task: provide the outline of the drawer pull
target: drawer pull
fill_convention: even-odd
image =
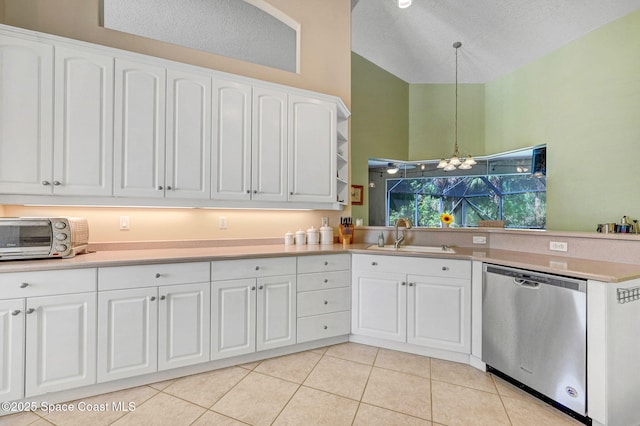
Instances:
[[[324,305],[328,305],[328,301],[326,299],[324,302]]]
[[[324,281],[324,283],[328,283],[328,279],[325,278]]]
[[[253,285],[251,288],[252,291],[255,291],[256,289],[255,285],[254,287]]]
[[[415,284],[410,282],[409,285],[411,287],[415,286],[413,285]]]
[[[258,266],[256,266],[255,269],[257,271],[261,268]]]
[[[156,273],[155,276],[155,278],[160,278],[161,276],[161,274],[160,273]]]
[[[23,282],[22,284],[21,282],[20,288],[25,288],[29,286],[29,283]]]
[[[35,312],[35,309],[34,308],[30,308],[28,309],[27,309],[26,313],[29,314],[33,314],[31,313]]]
[[[442,269],[442,271],[448,271],[449,269],[449,267],[443,266]]]
[[[401,282],[401,285],[404,286],[406,285],[406,282]]]
[[[372,266],[376,266],[379,264],[376,262],[372,262],[371,264]]]
[[[157,190],[163,190],[163,186],[159,186],[158,185]]]
[[[160,300],[165,300],[166,298],[165,294],[164,296],[163,294],[161,297],[160,295]]]
[[[155,301],[156,299],[156,297],[155,296],[151,296],[150,299],[150,301]]]
[[[325,261],[324,264],[326,266],[329,264],[328,261]]]
[[[21,311],[19,310],[15,310],[11,312],[12,317],[13,316],[16,316],[20,314]]]
[[[264,288],[263,285],[261,285],[257,288],[260,290],[262,290]]]
[[[328,326],[326,325],[325,324],[323,328],[326,330],[328,329]]]

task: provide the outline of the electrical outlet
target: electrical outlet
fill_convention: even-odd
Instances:
[[[228,228],[228,224],[227,217],[223,216],[219,218],[219,229],[226,229]]]
[[[484,236],[473,236],[473,244],[486,244],[486,237]]]
[[[120,230],[129,230],[130,228],[130,223],[129,216],[120,216]]]
[[[549,249],[553,251],[558,251],[567,252],[568,250],[568,243],[564,242],[560,242],[550,241],[549,245]]]

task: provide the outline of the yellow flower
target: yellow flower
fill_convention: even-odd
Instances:
[[[447,213],[444,213],[440,215],[440,219],[443,223],[448,224],[452,223],[454,218],[453,217],[453,216]]]

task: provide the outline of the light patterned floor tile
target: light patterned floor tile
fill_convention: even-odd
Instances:
[[[121,418],[112,424],[119,426],[123,426],[130,425],[134,426],[147,425],[169,425],[174,426],[189,425],[202,415],[206,410],[203,408],[172,396],[162,393],[155,396]]]
[[[294,382],[301,384],[313,369],[322,356],[316,353],[308,352],[303,352],[284,356],[270,359],[263,361],[254,371]]]
[[[369,365],[373,365],[378,349],[377,347],[370,346],[348,342],[329,347],[324,355],[357,362]]]
[[[180,378],[164,390],[164,392],[175,396],[206,408],[210,407],[247,375],[249,371],[245,369],[237,367],[231,367],[222,369]]]
[[[314,369],[305,381],[303,385],[356,400],[360,400],[366,384],[371,368],[367,365],[351,361],[324,356],[318,363]]]
[[[400,413],[382,408],[362,403],[361,403],[358,410],[353,426],[429,426],[433,425],[430,421],[413,417]]]
[[[158,393],[159,391],[148,386],[139,386],[141,387],[132,388],[73,401],[69,403],[74,407],[74,411],[65,412],[59,411],[52,411],[46,415],[46,419],[51,422],[61,426],[83,426],[89,424],[94,426],[107,425],[126,415],[129,411],[130,403],[134,404],[133,409],[135,409]]]
[[[489,426],[510,425],[509,419],[498,394],[491,393],[470,388],[432,380],[432,410],[434,423],[441,423],[450,426],[466,426],[470,425],[481,426]]]
[[[457,385],[464,386],[493,393],[498,393],[490,374],[479,370],[475,368],[465,364],[437,359],[432,359],[431,366],[431,378],[439,381]]]
[[[379,349],[374,366],[393,370],[428,378],[430,377],[430,363],[431,361],[429,357],[396,351],[385,349]]]
[[[335,395],[302,386],[296,393],[276,420],[273,425],[282,426],[315,425],[339,426],[343,425],[347,426],[351,425],[358,407],[358,402]]]
[[[554,408],[546,404],[539,404],[532,396],[530,400],[518,399],[506,397],[502,397],[503,403],[513,426],[537,426],[542,425],[565,426],[578,426],[583,424]]]
[[[394,371],[374,367],[372,371],[363,396],[362,402],[400,412],[412,416],[430,420],[431,416],[430,387],[429,379]]]
[[[207,411],[191,425],[193,426],[244,426],[247,424],[212,411]]]
[[[40,419],[40,417],[34,413],[29,411],[2,416],[0,418],[0,426],[23,426],[31,424],[36,421]]]
[[[251,372],[234,388],[222,398],[212,407],[213,411],[253,425],[268,425],[273,421],[299,387],[299,385],[255,372]]]

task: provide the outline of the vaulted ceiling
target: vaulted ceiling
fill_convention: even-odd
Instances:
[[[640,8],[640,0],[413,0],[413,5],[405,9],[398,8],[395,0],[352,0],[352,51],[409,83],[452,83],[455,75],[455,50],[452,46],[455,41],[463,42],[459,54],[459,82],[464,83],[484,83],[506,74],[606,24]]]

